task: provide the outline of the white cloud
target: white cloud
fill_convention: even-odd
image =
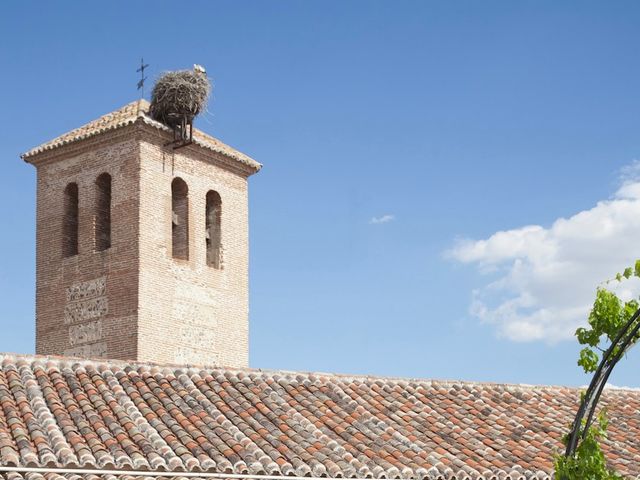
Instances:
[[[382,224],[390,222],[394,220],[395,216],[391,214],[385,214],[385,215],[378,217],[373,217],[369,220],[369,224]]]
[[[605,389],[614,390],[618,390],[637,391],[635,392],[640,391],[640,388],[636,387],[622,386],[618,386],[607,382],[605,385]],[[584,389],[588,388],[588,386],[583,386]]]
[[[469,310],[472,315],[496,328],[499,335],[515,341],[541,341],[554,342],[571,338],[576,328],[585,322],[598,285],[640,257],[640,163],[635,162],[622,171],[621,185],[612,198],[599,202],[591,209],[582,211],[568,218],[559,218],[548,228],[534,225],[498,232],[483,240],[459,239],[445,256],[462,263],[475,265],[488,279],[485,285],[473,292]],[[630,298],[640,285],[638,279],[622,284],[617,290],[623,297]]]

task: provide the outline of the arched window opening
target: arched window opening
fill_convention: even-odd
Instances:
[[[187,260],[189,256],[188,219],[188,188],[186,183],[180,178],[175,178],[171,184],[172,194],[172,254],[174,258]]]
[[[95,183],[96,187],[95,212],[95,247],[96,251],[103,251],[109,249],[111,245],[111,176],[106,173],[102,173],[97,179]]]
[[[79,216],[79,202],[78,185],[75,183],[71,183],[66,186],[64,193],[64,207],[62,247],[63,257],[70,257],[78,254],[78,238]]]
[[[221,268],[221,199],[219,194],[215,191],[209,191],[206,196],[206,246],[207,264],[217,269]]]

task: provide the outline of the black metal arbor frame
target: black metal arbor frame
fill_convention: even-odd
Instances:
[[[634,344],[640,330],[640,307],[626,323],[609,347],[604,353],[601,361],[583,398],[579,409],[572,425],[567,444],[565,454],[567,458],[574,455],[579,441],[585,439],[592,422],[601,394],[614,367],[622,357]]]

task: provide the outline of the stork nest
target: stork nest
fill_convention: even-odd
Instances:
[[[161,75],[156,82],[153,88],[149,112],[152,118],[172,127],[179,124],[185,115],[190,121],[205,108],[212,86],[205,73],[196,71],[183,70],[167,72]]]

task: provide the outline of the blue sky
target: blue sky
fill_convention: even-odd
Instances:
[[[0,246],[0,351],[34,351],[35,170],[18,159],[19,153],[138,98],[136,69],[142,55],[150,64],[151,80],[163,71],[203,64],[214,82],[213,101],[197,126],[263,162],[264,169],[250,180],[251,278],[251,365],[256,367],[505,382],[579,385],[586,382],[575,364],[577,348],[569,335],[583,316],[597,284],[640,255],[640,199],[636,159],[640,159],[640,29],[640,6],[637,2],[465,1],[230,2],[135,2],[87,3],[13,2],[4,4],[0,24],[1,105]],[[613,384],[639,386],[636,354],[614,374]]]

